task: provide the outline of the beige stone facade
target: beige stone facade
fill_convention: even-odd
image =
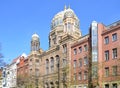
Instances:
[[[40,47],[40,43],[39,36],[36,34],[35,33],[32,37],[31,44],[31,51],[29,55],[28,54],[29,66],[29,79],[30,87],[33,88],[69,88],[70,84],[71,74],[70,69],[71,71],[71,48],[70,48],[72,43],[76,41],[77,39],[81,37],[81,33],[79,27],[79,20],[72,9],[64,7],[66,8],[62,11],[56,14],[52,20],[51,26],[51,30],[49,34],[49,48],[47,51],[43,51]]]

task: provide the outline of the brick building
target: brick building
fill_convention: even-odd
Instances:
[[[87,78],[91,78],[91,82],[93,86],[93,88],[99,87],[100,88],[119,88],[120,86],[120,61],[119,63],[120,57],[120,21],[114,23],[108,26],[106,26],[100,23],[93,21],[91,25],[90,26],[90,33],[86,36],[81,37],[83,38],[78,39],[78,41],[72,44],[71,49],[71,57],[72,61],[71,62],[72,68],[71,72],[72,76],[73,76],[71,80],[73,80],[73,87],[80,88],[87,88],[88,81]],[[84,51],[87,44],[88,46],[88,51],[86,52]],[[89,64],[87,65],[89,66],[85,66],[85,63]],[[90,74],[91,71],[91,76]]]
[[[29,84],[27,82],[29,77],[28,74],[28,60],[27,55],[23,53],[20,57],[19,55],[19,61],[17,63],[17,86],[18,88],[25,87]]]
[[[88,55],[89,55],[88,51],[89,45],[88,43],[89,35],[85,35],[87,36],[84,36],[79,39],[78,40],[78,41],[73,44],[72,43],[71,50],[71,65],[72,63],[71,67],[72,71],[71,69],[72,79],[71,78],[73,87],[74,88],[75,85],[75,88],[77,84],[78,86],[78,88],[82,88],[87,86],[88,82],[88,57],[89,59]]]
[[[103,69],[102,67],[103,73],[102,71],[103,75],[103,84],[105,87],[106,88],[119,88],[120,86],[120,21],[116,22],[108,26],[107,26],[105,30],[103,30],[102,35],[102,51],[103,65]]]

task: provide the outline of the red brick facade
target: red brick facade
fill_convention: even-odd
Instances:
[[[102,56],[103,60],[102,58],[103,62],[103,69],[102,67],[103,73],[103,84],[105,85],[109,85],[109,88],[112,88],[114,84],[115,85],[116,85],[118,86],[120,82],[120,24],[115,25],[117,26],[113,26],[108,29],[103,31],[102,36],[102,46],[103,44],[102,49],[103,49],[102,54],[103,54]],[[105,58],[105,52],[107,51],[109,52],[109,56],[107,61]],[[107,38],[108,37],[109,41],[106,45],[105,43],[105,38]],[[114,57],[113,53],[115,49],[117,51],[115,56]],[[108,73],[106,76],[106,69],[108,69]],[[113,36],[117,36],[117,37],[113,39]],[[120,88],[118,87],[113,87],[116,88]]]
[[[78,87],[86,86],[88,82],[88,77],[85,75],[88,75],[88,57],[89,59],[88,54],[88,50],[89,46],[88,41],[89,35],[88,35],[86,36],[85,36],[79,39],[79,42],[77,42],[73,45],[72,45],[71,49],[72,47],[71,54],[71,62],[72,66],[71,64],[72,71],[71,69],[72,76],[72,80],[71,78],[73,84],[77,85],[79,85],[80,86]],[[83,84],[81,85],[78,84]]]
[[[119,88],[120,86],[120,22],[116,22],[109,26],[107,26],[107,27],[100,23],[97,24],[97,33],[98,31],[97,37],[98,37],[97,41],[98,47],[97,46],[98,55],[98,59],[97,64],[98,68],[97,73],[98,74],[97,79],[97,83],[95,87],[99,86],[99,88]],[[86,74],[88,78],[88,74],[84,73],[88,71],[88,66],[84,65],[84,57],[87,56],[87,57],[92,56],[88,51],[86,53],[84,50],[84,45],[89,45],[92,41],[88,42],[88,38],[90,38],[90,40],[92,40],[92,37],[85,38],[87,36],[85,36],[81,38],[76,42],[77,43],[72,44],[71,51],[71,63],[72,69],[71,71],[73,83],[76,88],[82,88],[88,84],[88,80],[85,80],[85,74]],[[80,59],[82,59],[82,65],[80,68]],[[80,54],[80,47],[82,47],[82,51]],[[95,81],[92,77],[93,84],[93,86]],[[78,73],[81,73],[81,80],[80,78],[80,74]],[[94,63],[92,63],[92,66],[94,66]],[[88,35],[91,36],[91,34]],[[88,47],[91,48],[93,47]],[[75,66],[76,63],[76,68]],[[85,88],[87,88],[86,86]]]
[[[29,71],[28,66],[28,59],[22,56],[20,57],[19,58],[19,63],[17,65],[17,76],[18,80],[17,81],[19,85],[17,86],[25,85],[24,82],[25,84],[28,79],[28,69]]]

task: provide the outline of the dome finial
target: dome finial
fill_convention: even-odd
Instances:
[[[36,37],[39,38],[38,34],[36,33],[35,32],[32,36],[32,38]]]
[[[66,4],[64,7],[64,10],[66,10]]]

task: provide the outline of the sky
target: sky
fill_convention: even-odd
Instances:
[[[0,44],[1,46],[0,51],[4,56],[4,58],[3,58],[5,62],[9,63],[14,59],[23,53],[29,54],[30,52],[30,43],[32,34],[36,33],[39,35],[40,39],[40,46],[43,50],[47,50],[49,45],[48,40],[48,36],[51,29],[50,28],[51,22],[53,17],[59,12],[63,10],[65,5],[68,7],[70,4],[71,9],[73,9],[75,13],[78,17],[80,21],[80,30],[82,31],[82,35],[88,34],[88,29],[92,21],[97,21],[98,23],[102,23],[106,25],[108,25],[119,20],[120,20],[120,0],[0,0]]]

